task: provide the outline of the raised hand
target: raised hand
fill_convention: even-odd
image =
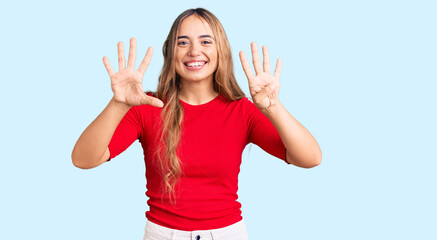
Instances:
[[[268,51],[267,47],[265,46],[262,47],[263,57],[263,66],[262,68],[256,42],[251,42],[252,59],[255,71],[255,76],[253,73],[250,65],[243,51],[239,54],[243,69],[248,79],[250,93],[254,103],[259,109],[265,109],[272,106],[276,104],[279,92],[280,84],[279,80],[281,69],[281,61],[279,58],[277,61],[275,71],[273,75],[270,72],[270,63]]]
[[[114,94],[114,100],[131,106],[147,104],[157,107],[161,107],[164,105],[162,101],[156,98],[147,95],[143,92],[142,83],[144,74],[150,62],[153,52],[153,48],[149,47],[144,58],[139,67],[138,70],[135,70],[136,52],[136,38],[130,38],[130,46],[128,62],[126,67],[123,42],[118,42],[118,55],[119,71],[115,72],[109,62],[107,56],[103,57],[103,62],[111,80],[111,87]]]

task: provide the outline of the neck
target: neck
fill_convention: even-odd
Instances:
[[[181,91],[179,95],[179,99],[180,99],[186,103],[193,105],[198,105],[206,103],[218,96],[218,93],[214,90],[213,86],[213,82],[211,78],[211,81],[205,82],[204,81],[196,82],[181,81]]]

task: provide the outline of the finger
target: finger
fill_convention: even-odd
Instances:
[[[146,70],[147,69],[152,57],[153,53],[153,48],[151,47],[149,47],[144,58],[141,63],[138,69],[138,71],[144,74]]]
[[[248,62],[244,52],[242,51],[240,51],[239,56],[240,56],[240,60],[244,71],[247,78],[250,79],[253,75],[253,73],[249,63]]]
[[[115,72],[111,65],[110,64],[110,63],[107,57],[105,55],[103,58],[103,62],[106,69],[110,77],[114,74],[115,74]]]
[[[270,68],[269,55],[267,46],[263,46],[262,48],[263,56],[263,64],[264,72],[270,73]]]
[[[149,95],[144,94],[144,96],[142,100],[142,104],[147,104],[157,107],[162,107],[164,106],[163,102],[159,99],[155,97],[147,96]]]
[[[254,42],[251,43],[252,58],[255,71],[256,75],[257,75],[262,72],[261,64],[257,47],[257,44]]]
[[[272,92],[272,87],[270,86],[266,86],[255,94],[254,96],[253,94],[253,99],[256,103],[258,105],[264,106],[265,108],[269,106],[270,100],[270,98],[269,97]]]
[[[276,65],[275,71],[274,74],[274,78],[275,80],[279,80],[281,71],[282,60],[280,59],[278,59]]]
[[[128,63],[127,67],[132,69],[135,68],[136,52],[136,40],[135,38],[131,38],[130,41],[130,47],[129,54]]]
[[[125,62],[124,51],[124,47],[123,42],[120,41],[118,44],[118,58],[119,66],[119,70],[122,70],[126,68]]]

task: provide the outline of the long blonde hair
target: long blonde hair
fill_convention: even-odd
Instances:
[[[244,93],[240,88],[236,81],[234,74],[232,57],[229,43],[225,32],[217,17],[207,10],[202,8],[189,9],[180,14],[175,20],[165,41],[162,50],[164,58],[164,62],[159,79],[158,87],[155,95],[165,103],[161,113],[162,126],[161,133],[159,137],[159,146],[156,153],[161,164],[161,170],[163,181],[163,191],[168,194],[170,201],[175,197],[175,185],[182,174],[181,163],[177,153],[178,148],[181,137],[181,126],[183,119],[183,108],[179,100],[179,94],[181,89],[180,78],[175,69],[175,51],[178,31],[180,25],[185,18],[192,15],[196,15],[207,22],[212,30],[216,40],[216,46],[218,54],[218,65],[213,78],[214,90],[227,99],[233,101],[245,97]]]

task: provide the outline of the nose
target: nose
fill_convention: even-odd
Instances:
[[[200,44],[196,43],[194,43],[190,45],[189,54],[191,56],[196,56],[200,55],[201,49],[201,48]]]

